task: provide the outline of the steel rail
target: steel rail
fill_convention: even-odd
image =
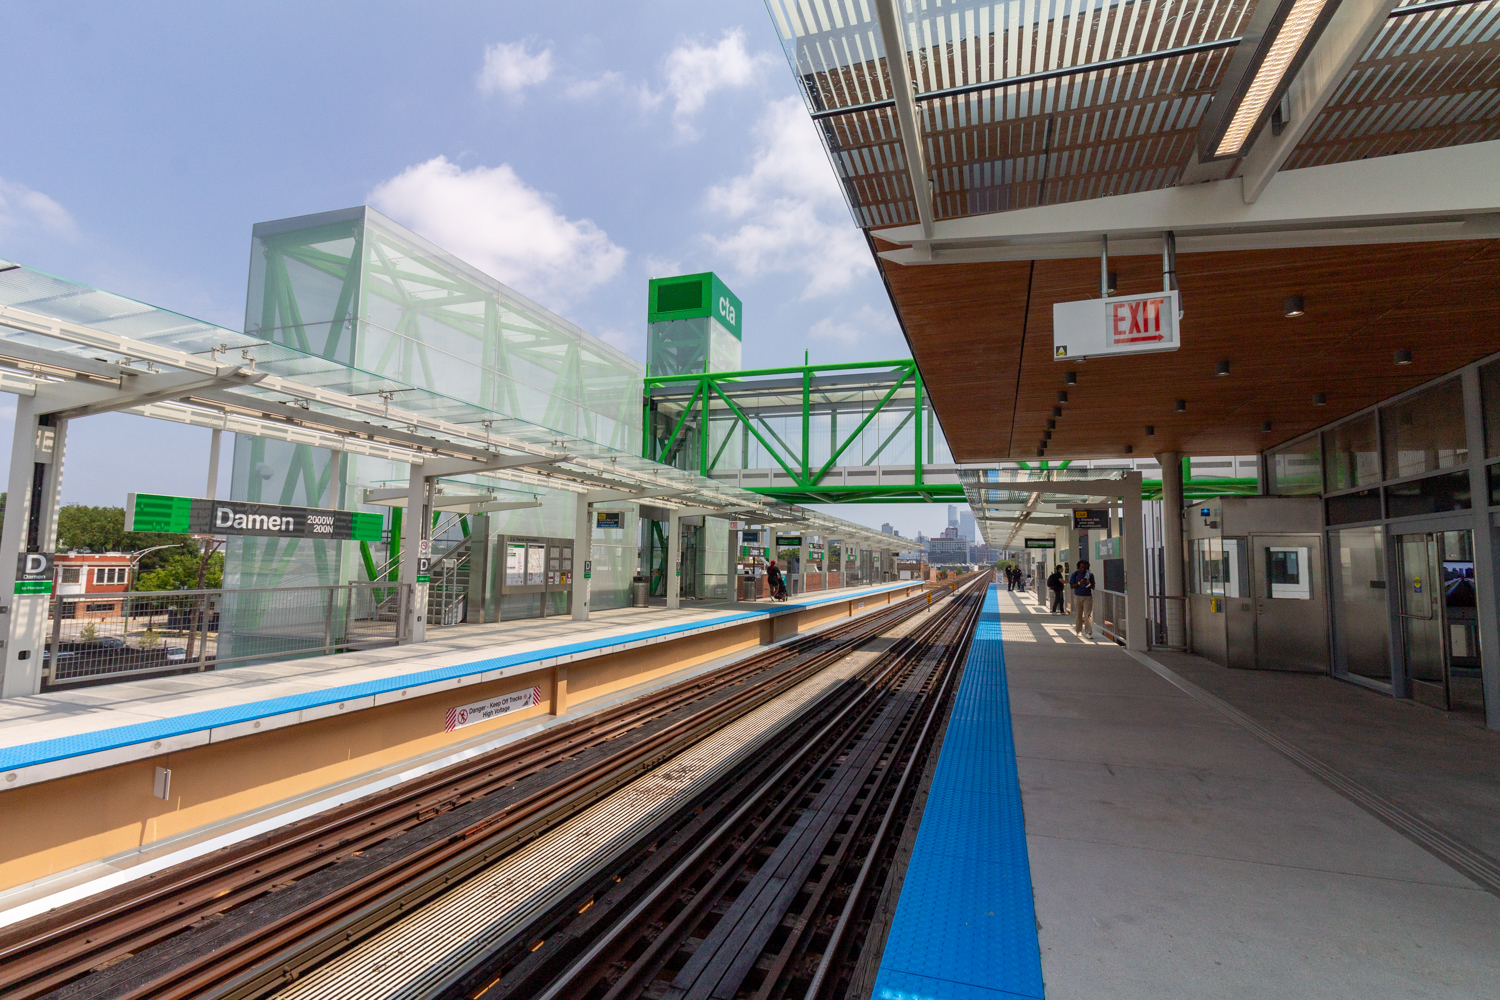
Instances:
[[[210,914],[224,912],[328,865],[533,773],[562,757],[597,745],[759,673],[775,669],[802,655],[819,656],[818,647],[842,648],[904,613],[903,606],[921,604],[920,596],[776,648],[586,718],[559,726],[531,741],[513,745],[351,804],[313,822],[285,828],[277,835],[234,847],[100,898],[90,898],[0,932],[0,995],[26,999],[160,940]]]
[[[402,858],[400,883],[432,873],[460,855],[489,857],[520,842],[504,830],[531,836],[624,781],[681,740],[693,740],[702,726],[720,726],[813,670],[836,653],[840,655],[924,605],[921,595],[555,729],[525,744],[514,745],[353,804],[316,823],[293,827],[269,839],[230,849],[157,878],[147,886],[132,885],[103,899],[89,899],[17,926],[0,938],[0,994],[27,999],[160,941],[208,915],[222,913],[538,771],[552,763],[622,735],[762,673],[773,673],[720,703],[666,727],[608,761],[631,770],[612,781],[576,776],[499,810],[436,847]],[[376,872],[341,888],[345,914],[357,908],[362,921],[345,927],[341,947],[407,906],[403,899],[388,913],[378,904],[393,882]],[[283,920],[240,941],[262,957],[295,944],[305,946],[318,921]],[[169,979],[195,990],[205,986],[201,961],[180,966]],[[131,994],[170,995],[161,977]],[[298,928],[296,940],[276,932],[292,925]],[[220,969],[206,980],[222,979],[222,956],[214,956]],[[437,890],[453,880],[453,873],[443,872]]]
[[[636,991],[643,977],[652,976],[686,934],[696,927],[726,884],[734,882],[746,858],[777,829],[781,818],[803,799],[808,783],[823,777],[831,758],[847,750],[851,736],[840,736],[827,743],[832,732],[851,733],[876,712],[883,712],[895,687],[918,670],[921,661],[935,646],[945,678],[951,678],[958,649],[965,647],[978,606],[967,587],[968,603],[956,604],[899,643],[861,673],[869,677],[854,699],[842,704],[814,735],[798,737],[768,776],[769,761],[752,774],[755,790],[727,800],[733,807],[709,830],[696,830],[669,871],[651,885],[590,942],[539,995],[534,992],[535,981],[516,981],[501,987],[500,997],[520,989],[546,1000],[598,991],[586,977],[618,960],[629,948],[630,964],[603,995],[601,1000],[617,1000]],[[633,946],[644,922],[705,875],[708,865],[773,796],[778,803],[754,822],[755,832],[743,834],[733,855],[716,863],[710,878],[637,955]],[[891,736],[916,759],[931,732],[932,720],[951,688],[945,679],[935,691],[916,694],[929,705],[924,725],[917,727],[902,716]],[[891,768],[855,772],[854,794],[875,781],[838,848],[838,859],[862,836],[871,804],[888,788]],[[474,963],[461,975],[449,975],[441,988],[425,991],[424,996],[455,996],[453,989],[481,963]],[[773,968],[782,968],[803,945],[799,937],[785,946]],[[820,894],[832,886],[832,870],[840,866],[837,858],[820,882]],[[891,794],[893,803],[900,802],[904,779]],[[504,981],[504,976],[491,982],[482,993]],[[785,785],[793,775],[801,776],[788,790]],[[597,905],[591,896],[583,911]],[[910,734],[921,729],[915,742]],[[814,898],[808,906],[822,905]]]

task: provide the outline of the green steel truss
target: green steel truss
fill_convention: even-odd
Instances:
[[[762,484],[747,480],[742,485],[751,491],[795,503],[895,502],[960,502],[964,496],[960,484],[928,482],[928,466],[952,462],[914,361],[910,359],[667,376],[646,376],[643,395],[642,455],[708,476],[748,469],[770,474]],[[853,467],[865,478],[878,465],[893,482],[857,484],[835,481],[831,474],[840,467]]]

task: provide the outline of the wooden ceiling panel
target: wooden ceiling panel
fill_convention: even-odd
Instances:
[[[1180,255],[1177,262],[1183,298],[1182,348],[1175,352],[1081,361],[1052,359],[1052,303],[1098,296],[1099,263],[1091,259],[954,265],[882,266],[956,461],[969,462],[1034,459],[1054,406],[1063,406],[1046,457],[1086,458],[1176,450],[1195,455],[1254,453],[1500,350],[1500,241],[1470,241]],[[1111,257],[1121,295],[1160,289],[1160,257]],[[1307,315],[1291,320],[1281,314],[1284,298],[1303,295]],[[1397,349],[1412,351],[1413,364],[1394,364]],[[1215,376],[1217,363],[1230,361],[1228,377]],[[1077,385],[1064,386],[1067,371],[1077,371]],[[1067,389],[1069,402],[1058,405],[1056,392]],[[1326,405],[1314,405],[1314,393],[1325,393]]]

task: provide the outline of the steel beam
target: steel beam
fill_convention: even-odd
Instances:
[[[913,199],[923,233],[930,237],[934,226],[933,202],[923,136],[914,99],[914,89],[907,63],[902,17],[895,0],[876,0],[877,14],[896,111]]]

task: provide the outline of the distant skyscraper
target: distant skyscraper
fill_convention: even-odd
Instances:
[[[895,533],[892,525],[888,522],[882,524],[881,530],[884,534],[891,535]]]
[[[972,509],[965,509],[960,512],[959,519],[959,537],[972,542],[975,538],[975,532],[976,524]]]
[[[948,505],[948,527],[958,528],[958,507],[955,505]]]

